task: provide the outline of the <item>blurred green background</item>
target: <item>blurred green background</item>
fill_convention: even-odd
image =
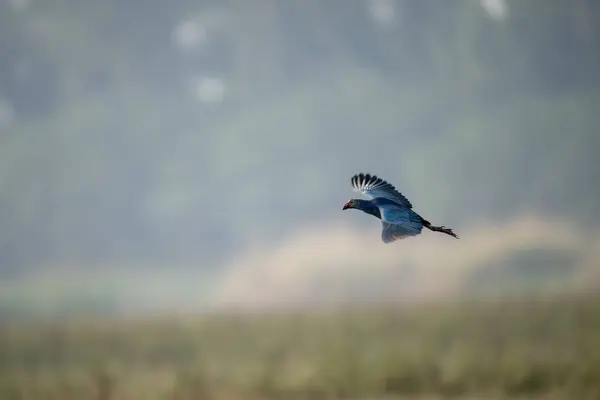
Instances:
[[[599,294],[600,286],[600,2],[593,0],[247,0],[0,0],[0,398],[5,399],[295,399],[500,398],[591,399],[600,394]],[[379,222],[368,215],[340,210],[352,193],[349,178],[356,172],[376,173],[396,186],[428,221],[455,229],[461,240],[430,232],[388,245],[381,243]]]
[[[67,1],[6,0],[0,4],[0,265],[2,314],[14,315],[45,308],[43,313],[79,308],[110,312],[137,307],[185,306],[202,307],[223,301],[253,296],[257,282],[272,282],[273,291],[300,279],[317,281],[299,288],[298,298],[309,299],[322,278],[313,266],[326,275],[334,265],[343,265],[355,246],[327,245],[344,235],[331,227],[341,222],[349,224],[341,231],[359,235],[365,252],[388,253],[387,264],[402,264],[416,243],[433,250],[434,234],[395,244],[393,253],[379,244],[378,222],[352,214],[340,214],[341,204],[352,195],[348,178],[357,171],[373,172],[391,181],[416,204],[416,210],[433,222],[453,227],[465,239],[458,245],[467,259],[475,249],[529,230],[530,246],[518,241],[472,263],[486,270],[469,279],[486,281],[497,274],[517,274],[528,263],[545,265],[526,275],[557,275],[561,282],[589,264],[598,251],[600,115],[600,5],[593,0],[567,1],[303,1]],[[536,228],[518,225],[527,218],[553,226]],[[356,281],[354,272],[344,271],[336,278],[341,282]],[[425,262],[415,255],[417,264],[444,263],[447,258],[442,248],[439,259]],[[569,247],[557,229],[578,236]],[[505,237],[481,239],[501,227],[505,228]],[[312,254],[303,266],[295,252]],[[311,277],[297,276],[303,268],[313,269]],[[299,266],[286,276],[288,260]],[[338,295],[351,298],[355,288]]]
[[[502,274],[500,291],[514,282],[560,286],[597,277],[600,167],[597,158],[600,142],[600,5],[594,0],[395,1],[391,0],[269,1],[179,1],[6,0],[0,3],[0,307],[2,315],[97,312],[187,307],[200,308],[235,301],[245,304],[259,294],[271,303],[311,300],[327,278],[335,275],[337,300],[349,300],[357,293],[379,292],[379,284],[398,294],[410,275],[400,267],[428,268],[452,262],[471,271],[452,292],[493,287]],[[365,216],[341,212],[341,206],[352,194],[348,177],[360,171],[379,174],[404,192],[426,219],[454,228],[464,240],[451,244],[428,232],[416,239],[384,247],[379,241],[379,223]],[[364,256],[356,269],[345,268],[356,252]],[[411,288],[420,294],[432,279],[427,279]]]

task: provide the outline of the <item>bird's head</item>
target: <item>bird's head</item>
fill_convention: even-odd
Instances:
[[[350,199],[344,204],[342,210],[350,209],[353,208],[357,208],[357,203],[356,199]]]

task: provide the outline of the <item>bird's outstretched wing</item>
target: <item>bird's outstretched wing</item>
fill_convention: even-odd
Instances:
[[[412,205],[406,197],[397,191],[395,187],[386,181],[374,175],[369,174],[359,173],[352,176],[351,181],[354,190],[372,198],[383,197],[395,202],[400,205],[408,208],[412,208]]]
[[[423,221],[421,217],[411,209],[398,207],[391,205],[386,205],[381,207],[380,206],[382,229],[382,240],[384,243],[388,243],[411,236],[415,236],[421,233],[423,226]]]
[[[382,232],[381,237],[383,242],[387,244],[398,240],[413,236],[419,235],[422,231],[416,231],[407,226],[399,224],[392,224],[382,221]]]

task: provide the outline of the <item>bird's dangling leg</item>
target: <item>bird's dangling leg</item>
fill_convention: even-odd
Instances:
[[[459,237],[455,234],[451,228],[447,228],[444,226],[436,226],[432,225],[429,221],[423,220],[423,225],[427,228],[433,231],[444,233],[454,237],[454,238],[458,239]]]
[[[458,239],[458,237],[453,231],[451,228],[447,228],[443,226],[436,226],[430,225],[428,228],[433,231],[441,232],[449,235],[454,237],[454,238]]]

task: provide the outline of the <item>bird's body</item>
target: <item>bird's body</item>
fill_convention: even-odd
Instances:
[[[434,231],[445,233],[458,239],[457,235],[450,229],[443,226],[434,226],[414,211],[410,202],[406,197],[396,190],[394,186],[374,175],[361,173],[353,176],[351,180],[353,188],[371,198],[370,200],[360,199],[351,199],[343,205],[343,209],[358,209],[381,220],[382,228],[382,242],[388,243],[411,236],[419,235],[424,227]]]

